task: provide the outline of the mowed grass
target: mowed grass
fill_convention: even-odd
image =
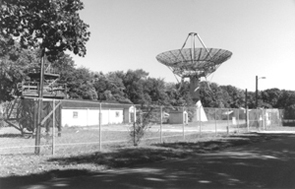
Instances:
[[[52,153],[53,140],[54,141],[55,153],[61,155],[73,154],[89,152],[93,150],[97,150],[99,146],[100,141],[103,143],[107,142],[116,141],[128,141],[128,137],[129,133],[128,130],[124,131],[101,131],[101,135],[97,127],[85,128],[73,127],[75,128],[63,128],[60,137],[58,135],[57,130],[54,134],[54,139],[51,131],[47,134],[42,128],[41,141],[41,155],[47,155]],[[21,136],[20,132],[13,128],[2,128],[0,131],[0,154],[29,154],[34,153],[35,143],[35,139],[31,137],[25,137]]]
[[[128,153],[130,160],[142,162],[146,161],[149,153],[154,154],[151,157],[153,161],[165,158],[182,157],[182,153],[176,155],[166,148],[153,146],[160,143],[160,133],[158,129],[147,129],[143,140],[138,147],[133,147],[132,139],[129,126],[119,127],[112,129],[104,127],[101,131],[101,146],[99,137],[100,133],[98,127],[78,128],[62,128],[61,137],[57,137],[57,131],[54,135],[54,155],[52,155],[52,133],[48,136],[42,130],[41,147],[41,155],[34,155],[35,139],[21,136],[19,131],[13,128],[1,128],[0,133],[0,163],[1,161],[0,174],[1,177],[17,175],[22,175],[37,174],[53,170],[84,169],[95,171],[106,169],[113,166],[115,159],[119,157],[121,153],[116,152],[125,150],[122,155],[125,156],[120,164],[124,164],[125,160],[127,161]],[[182,132],[162,132],[162,142],[166,143],[186,141],[197,141],[211,138],[217,136],[214,134],[207,134],[203,133],[202,135],[186,133],[185,139]],[[94,167],[91,163],[87,163],[83,161],[79,163],[61,164],[55,161],[49,161],[53,158],[62,159],[77,157],[87,157],[86,159],[97,153],[102,154],[109,154],[110,159],[103,157],[100,163],[96,163]],[[166,151],[165,156],[160,158],[155,155],[158,150],[162,150]],[[139,159],[134,160],[134,154],[135,152]],[[141,149],[153,149],[146,151]],[[132,153],[127,151],[132,149]],[[138,155],[136,151],[143,155]]]
[[[53,139],[52,131],[46,133],[44,129],[42,129],[41,138],[41,155],[50,155],[52,152],[53,142],[54,140],[54,153],[57,155],[65,155],[87,153],[99,150],[99,148],[103,149],[107,149],[128,146],[132,145],[133,140],[131,133],[132,126],[114,125],[116,126],[103,126],[100,131],[98,126],[88,127],[66,127],[62,129],[61,136],[59,137],[56,128]],[[31,137],[23,137],[18,130],[11,127],[0,128],[0,154],[33,154],[35,149],[35,139]],[[160,142],[160,133],[159,129],[152,130],[148,128],[145,132],[143,139],[143,143]],[[182,138],[182,133],[178,132],[162,132],[162,141],[180,140]],[[172,138],[179,135],[179,139]],[[166,138],[170,136],[174,136],[171,138]]]

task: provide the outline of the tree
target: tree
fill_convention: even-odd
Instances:
[[[110,90],[112,97],[116,102],[127,103],[131,103],[131,101],[127,98],[125,92],[124,94],[125,87],[123,81],[125,75],[124,74],[122,71],[118,71],[114,72],[111,72],[106,75],[106,80],[107,78],[108,85],[107,85],[109,90]]]
[[[72,76],[75,71],[76,70],[74,61],[70,55],[63,53],[65,52],[60,52],[57,56],[56,58],[51,64],[52,67],[57,74],[59,74],[59,78],[57,82],[60,84],[65,85],[69,82],[69,80]]]
[[[193,106],[195,105],[190,93],[190,83],[188,81],[184,81],[184,82],[176,84],[175,86],[176,88],[176,101],[178,106]],[[198,92],[199,94],[199,91]]]
[[[229,98],[227,93],[224,91],[215,83],[200,82],[200,87],[199,91],[200,95],[200,99],[204,107],[210,107],[223,108],[228,107],[228,102],[227,104],[228,98]]]
[[[53,61],[59,58],[60,53],[68,50],[83,57],[86,53],[86,49],[85,45],[89,38],[90,34],[87,30],[89,26],[82,21],[79,16],[78,11],[83,9],[83,4],[78,0],[46,0],[42,1],[28,0],[25,1],[21,0],[0,0],[0,35],[1,39],[5,39],[10,48],[15,42],[19,42],[21,48],[40,49],[40,55],[41,59],[46,54],[49,61]]]
[[[91,73],[89,69],[83,67],[79,67],[81,68],[74,69],[72,73],[68,76],[67,80],[67,84],[68,94],[70,98],[75,99],[80,99],[97,100],[98,96],[97,97],[97,93],[93,85],[92,80],[93,78]]]
[[[0,54],[0,102],[6,101],[10,101],[14,99],[14,95],[17,94],[18,89],[16,85],[26,78],[26,70],[30,64],[37,62],[36,57],[36,53],[34,50],[26,49],[28,50],[22,49],[20,48],[18,44],[13,45],[9,47],[6,40],[2,38],[2,40],[0,40],[0,44],[3,48]],[[5,46],[6,43],[8,46]]]
[[[131,103],[131,102],[128,98],[127,100],[125,93],[124,94],[125,87],[123,83],[123,77],[124,73],[119,71],[117,72],[111,72],[107,74],[99,73],[95,74],[94,79],[93,85],[98,95],[98,100],[103,101],[111,101],[125,103]]]
[[[227,101],[228,106],[231,108],[236,108],[243,107],[245,102],[245,96],[244,91],[241,90],[233,86],[229,85],[224,85],[226,86],[220,86],[224,93],[223,93],[225,98],[222,100]]]
[[[141,69],[133,71],[134,70],[128,70],[123,79],[123,83],[125,87],[124,93],[125,93],[127,98],[132,102],[135,104],[143,104],[148,103],[148,99],[145,97],[148,97],[144,94],[143,89],[144,80],[147,78],[148,74],[148,73]]]
[[[269,107],[274,108],[278,108],[279,106],[279,104],[278,103],[281,97],[282,93],[279,89],[275,88],[271,88],[273,89],[268,89],[261,92],[261,97],[264,103],[269,104]]]
[[[280,97],[277,103],[277,107],[280,108],[284,109],[285,108],[294,104],[295,104],[295,93],[294,91],[286,90],[282,90],[281,93]]]
[[[167,100],[168,97],[165,91],[165,83],[163,79],[157,79],[148,77],[144,82],[143,89],[144,95],[145,93],[145,98],[148,102],[149,104],[158,105],[167,105],[169,104]]]
[[[40,1],[32,0],[0,0],[1,7],[0,8],[0,35],[10,40],[13,39],[20,42],[21,47],[26,48],[40,48],[42,52],[42,57],[46,54],[50,61],[54,60],[60,52],[67,50],[71,51],[75,54],[83,57],[86,53],[86,49],[85,45],[89,38],[90,34],[87,30],[89,26],[82,21],[79,16],[78,11],[83,9],[83,3],[78,0],[44,0]]]
[[[180,103],[179,105],[178,100],[180,97],[179,91],[177,90],[176,85],[176,84],[171,82],[169,83],[165,83],[165,89],[169,103],[170,105],[175,106],[181,105],[183,103]]]
[[[22,48],[27,48],[40,49],[41,55],[41,71],[39,93],[39,97],[43,98],[43,88],[44,56],[47,55],[49,61],[54,61],[57,57],[58,53],[68,50],[83,57],[86,53],[86,48],[85,46],[91,33],[87,31],[88,27],[80,18],[78,12],[79,10],[83,9],[83,4],[78,0],[44,0],[40,1],[30,0],[0,0],[0,36],[2,36],[10,41],[12,39],[19,42]],[[43,107],[42,101],[40,99],[38,107],[38,124],[36,132],[36,154],[40,154],[40,147],[38,147],[40,143],[41,127],[41,119]]]
[[[95,74],[93,85],[97,93],[98,97],[97,99],[100,101],[107,100],[107,98],[104,92],[108,90],[108,81],[105,75],[102,72],[100,73]]]

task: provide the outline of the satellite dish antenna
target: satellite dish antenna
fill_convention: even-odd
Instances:
[[[202,77],[207,77],[211,74],[216,71],[218,67],[232,56],[232,52],[223,49],[211,48],[207,48],[199,35],[194,32],[188,33],[188,35],[181,49],[172,50],[161,53],[156,56],[156,59],[161,63],[165,65],[172,71],[174,75],[182,78],[182,81],[185,77],[190,79],[190,92],[192,97],[194,101],[198,101],[199,97],[196,90],[199,86],[200,81]],[[203,47],[204,48],[196,48],[196,40],[197,38]],[[186,44],[190,38],[191,42],[191,48],[185,48]]]

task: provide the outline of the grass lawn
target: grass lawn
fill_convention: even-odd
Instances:
[[[80,154],[98,151],[100,146],[100,140],[102,149],[107,149],[121,147],[131,146],[133,139],[130,134],[131,126],[119,125],[112,126],[103,126],[100,134],[99,127],[66,127],[62,129],[61,137],[57,137],[57,130],[54,134],[54,139],[53,139],[51,131],[48,135],[42,129],[41,146],[41,155],[50,155],[52,152],[52,145],[54,140],[54,151],[56,155],[63,155]],[[11,127],[8,127],[0,129],[0,154],[30,154],[34,153],[35,143],[35,139],[21,136],[19,131]],[[171,142],[195,139],[196,138],[200,138],[200,134],[198,128],[193,132],[189,130],[190,126],[183,134],[182,125],[170,126],[165,125],[162,134],[162,142]],[[158,125],[147,129],[142,139],[142,144],[160,143],[160,130]],[[201,136],[209,135],[205,131]],[[214,134],[210,134],[210,138],[216,135]]]

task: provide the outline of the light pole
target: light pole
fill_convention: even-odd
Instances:
[[[260,77],[256,76],[256,93],[255,91],[256,95],[255,94],[256,98],[256,103],[255,106],[257,110],[258,107],[258,80],[261,79],[266,79],[266,77]]]

